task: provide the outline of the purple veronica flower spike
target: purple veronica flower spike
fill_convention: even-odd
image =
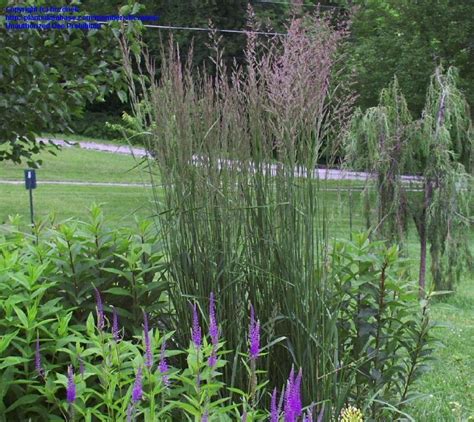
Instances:
[[[203,415],[201,419],[201,422],[208,422],[208,412],[206,409],[206,411]]]
[[[302,373],[302,369],[300,368],[294,384],[293,393],[294,391],[293,402],[293,408],[296,415],[296,416],[300,416],[302,413],[302,404],[301,389]]]
[[[169,380],[167,375],[165,374],[168,372],[169,368],[166,359],[165,355],[166,349],[166,340],[163,340],[163,342],[161,348],[160,358],[159,365],[159,371],[161,375],[162,373],[162,378],[164,385],[168,387],[169,385]]]
[[[249,352],[251,360],[256,360],[259,354],[260,350],[260,322],[255,319],[255,315],[253,305],[251,305],[250,312],[249,338]]]
[[[287,382],[287,388],[285,396],[285,408],[284,410],[285,422],[295,422],[302,413],[301,386],[302,374],[302,370],[300,369],[295,379],[294,373],[294,369],[292,368],[289,378]]]
[[[140,366],[138,369],[132,391],[132,401],[134,404],[142,400],[143,391],[142,384],[142,370]]]
[[[118,323],[118,315],[115,307],[113,307],[113,311],[112,330],[112,334],[115,341],[116,342],[118,343],[120,340],[120,331]]]
[[[271,398],[271,411],[270,422],[278,422],[279,416],[279,414],[277,404],[277,391],[275,387],[274,389]]]
[[[193,305],[193,317],[192,336],[192,340],[196,348],[200,348],[202,344],[201,328],[199,324],[199,318],[197,309],[197,305],[195,302]]]
[[[289,377],[287,381],[286,389],[285,393],[284,414],[284,418],[285,422],[294,422],[294,415],[292,414],[291,399],[293,393],[294,375],[294,368],[292,367]]]
[[[209,314],[209,334],[211,338],[212,343],[215,347],[218,343],[219,331],[216,317],[215,308],[215,303],[214,294],[212,291],[210,295]]]
[[[144,325],[144,331],[145,353],[145,365],[149,370],[153,365],[153,357],[151,349],[151,344],[149,336],[149,332],[148,317],[145,311],[143,311]]]
[[[211,338],[212,348],[211,356],[209,357],[208,362],[209,367],[213,368],[217,362],[217,350],[219,338],[219,330],[215,310],[215,303],[214,294],[212,291],[210,295],[209,314],[209,334]]]
[[[210,368],[214,368],[217,363],[217,354],[215,346],[213,346],[212,349],[211,354],[208,359],[208,364]]]
[[[102,331],[104,327],[105,323],[104,322],[104,314],[102,298],[98,289],[94,287],[96,299],[96,303],[97,321],[97,327],[99,331]]]
[[[68,365],[68,376],[66,392],[67,400],[68,403],[72,403],[75,401],[76,397],[76,387],[74,379],[74,374],[72,365]]]
[[[44,378],[45,374],[44,368],[42,367],[41,360],[41,355],[39,338],[39,334],[37,333],[36,345],[35,350],[35,368],[41,378]]]

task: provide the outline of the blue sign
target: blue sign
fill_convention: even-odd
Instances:
[[[36,175],[35,170],[31,169],[26,169],[25,171],[24,169],[25,179],[25,188],[28,189],[35,189],[36,187]]]

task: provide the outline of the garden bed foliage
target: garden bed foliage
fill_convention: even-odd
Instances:
[[[427,362],[431,346],[427,303],[417,301],[416,285],[409,282],[406,262],[398,257],[397,248],[370,241],[365,234],[356,234],[353,241],[336,241],[329,255],[324,307],[331,318],[323,322],[333,325],[324,328],[335,338],[330,349],[320,349],[334,365],[333,370],[319,374],[314,382],[321,387],[312,393],[303,388],[305,379],[313,377],[311,362],[314,357],[296,361],[296,351],[284,354],[287,345],[310,342],[311,332],[298,339],[290,332],[284,337],[274,328],[285,315],[275,310],[273,321],[262,319],[263,310],[249,298],[241,316],[236,319],[235,308],[226,304],[224,293],[211,291],[207,298],[192,296],[186,298],[191,323],[181,320],[169,298],[173,289],[172,265],[160,248],[160,235],[151,223],[140,221],[137,227],[110,230],[98,207],[92,207],[89,221],[42,222],[31,235],[23,232],[15,218],[3,227],[0,237],[0,328],[0,374],[1,380],[0,411],[4,420],[199,420],[221,421],[230,420],[361,420],[343,418],[344,412],[378,420],[399,409],[412,397],[410,387]],[[233,349],[227,339],[230,322],[241,325],[242,339],[239,349]],[[272,355],[276,364],[283,364],[278,373],[267,363]],[[288,362],[289,369],[283,382],[279,378]]]

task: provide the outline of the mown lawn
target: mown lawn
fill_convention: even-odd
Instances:
[[[92,182],[117,182],[140,183],[149,181],[143,166],[131,156],[118,154],[81,149],[77,147],[65,147],[55,156],[47,152],[41,153],[38,158],[43,160],[41,167],[36,171],[39,184],[43,180],[58,180]],[[23,180],[23,170],[27,168],[26,164],[20,165],[8,162],[0,162],[0,180]]]
[[[44,162],[41,168],[37,171],[38,187],[34,192],[35,213],[39,218],[53,212],[59,220],[72,217],[87,218],[88,208],[94,202],[102,204],[106,218],[118,224],[132,224],[135,217],[146,218],[153,215],[153,197],[151,188],[144,187],[45,185],[42,180],[61,180],[90,182],[149,183],[148,169],[129,156],[71,148],[65,148],[55,157],[47,153],[41,154]],[[440,343],[435,352],[436,359],[431,370],[418,381],[418,390],[424,395],[414,400],[405,410],[418,421],[461,421],[474,420],[474,280],[471,274],[466,274],[465,280],[453,296],[437,300],[432,307],[432,317],[439,325],[434,332]],[[338,186],[360,186],[361,182],[330,182],[326,186],[332,190],[324,195],[332,236],[345,237],[350,236],[349,197],[346,190],[337,191]],[[28,223],[29,215],[28,193],[22,185],[0,185],[0,223],[6,220],[8,215],[21,214]],[[363,219],[359,194],[355,191],[352,197],[352,230],[364,229]],[[22,180],[24,166],[0,163],[0,179],[13,180]],[[416,259],[419,251],[413,229],[408,246],[409,256],[413,261],[413,273],[416,277]]]
[[[458,288],[456,294],[438,301],[432,305],[432,318],[439,326],[434,331],[439,343],[434,354],[435,360],[430,371],[423,375],[417,383],[417,388],[427,395],[416,400],[408,411],[416,416],[416,421],[474,421],[474,280],[472,276],[467,275],[465,280]]]
[[[40,219],[50,214],[54,214],[58,220],[74,217],[75,218],[86,219],[88,215],[88,209],[92,203],[102,204],[103,210],[108,220],[121,224],[132,224],[134,216],[141,218],[149,217],[152,213],[151,194],[151,189],[140,187],[108,187],[42,185],[39,183],[33,194],[34,198],[34,208],[36,219]],[[29,223],[29,202],[28,191],[21,185],[0,185],[1,198],[0,205],[0,223],[5,222],[8,215],[20,214],[26,223]]]
[[[133,216],[148,217],[153,213],[151,204],[152,192],[151,188],[145,186],[150,180],[148,167],[131,156],[81,149],[77,147],[63,148],[56,156],[44,151],[39,157],[44,161],[37,171],[37,188],[33,191],[35,215],[40,218],[52,213],[59,219],[74,217],[86,218],[90,205],[95,202],[103,205],[104,212],[108,218],[121,224],[133,223]],[[21,214],[27,223],[29,219],[29,203],[28,192],[23,185],[0,184],[0,223],[6,221],[8,215]],[[3,161],[0,165],[0,180],[23,180],[26,164],[20,165]],[[45,181],[64,181],[114,183],[133,183],[139,185],[130,187],[116,186],[92,186],[52,185],[41,183]]]

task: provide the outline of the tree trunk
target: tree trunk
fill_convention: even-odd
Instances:
[[[426,269],[427,247],[428,238],[427,233],[427,216],[428,208],[430,204],[432,196],[433,184],[432,180],[426,179],[424,183],[424,199],[422,209],[418,221],[415,220],[417,227],[419,235],[420,241],[420,257],[419,280],[419,294],[421,298],[425,298],[426,276]]]
[[[426,268],[427,246],[426,223],[425,216],[426,218],[426,212],[423,208],[423,214],[420,219],[418,231],[420,240],[420,256],[419,279],[419,292],[420,298],[424,298],[425,294],[426,276]]]

